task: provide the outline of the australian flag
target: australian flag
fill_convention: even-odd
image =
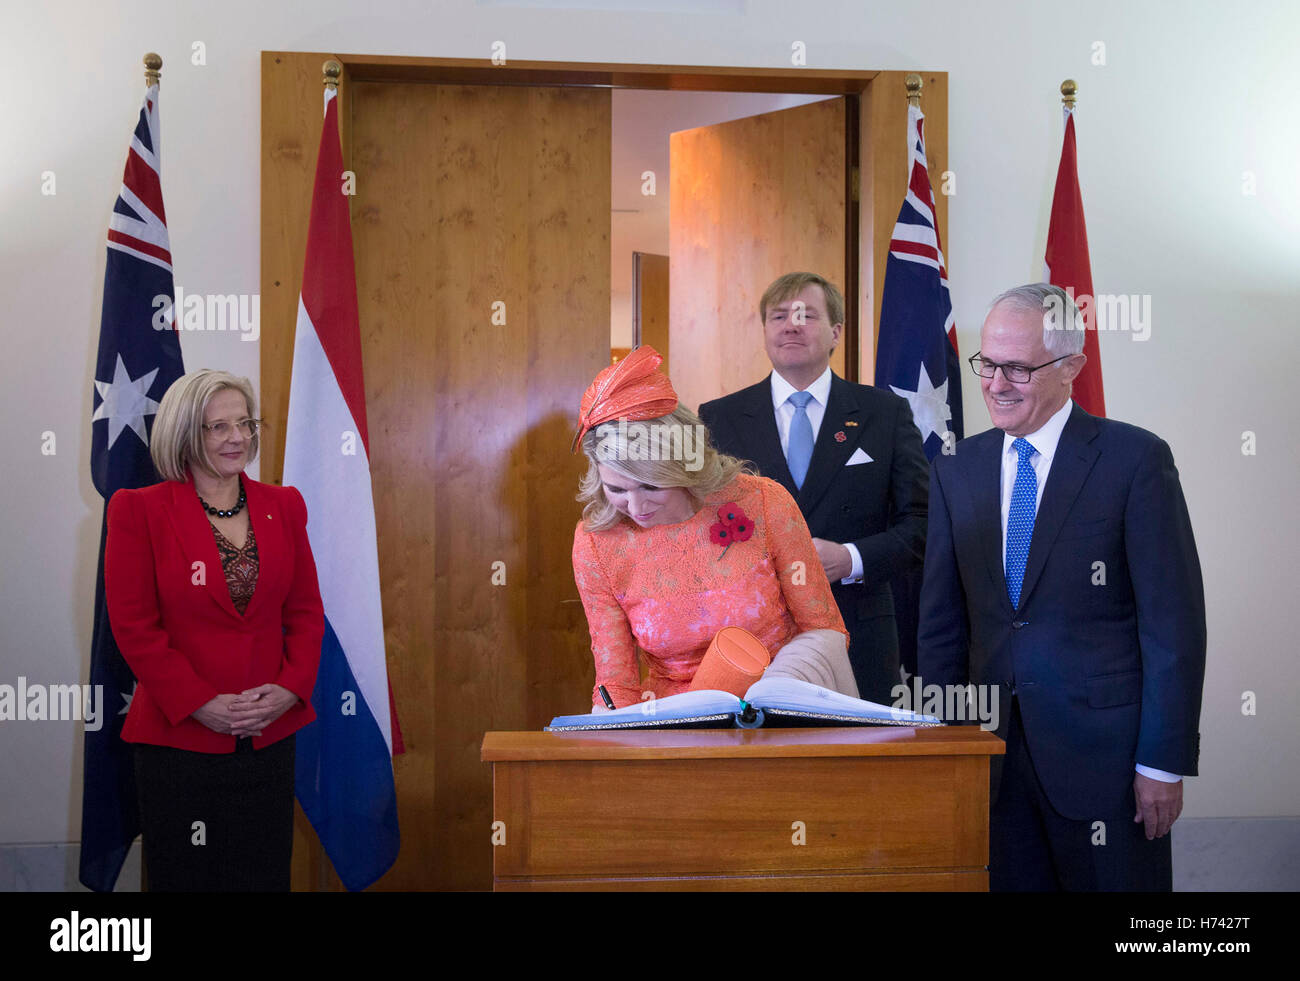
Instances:
[[[91,890],[111,892],[132,842],[140,831],[130,746],[120,738],[135,681],[114,640],[105,603],[104,552],[107,501],[118,489],[146,486],[159,481],[148,448],[154,414],[166,389],[185,372],[173,316],[173,270],[160,181],[159,89],[156,81],[148,88],[130,144],[121,190],[110,218],[100,336],[94,384],[90,467],[94,486],[104,500],[96,584],[90,684],[103,686],[105,719],[98,732],[85,731],[80,881]]]
[[[942,450],[947,431],[949,444],[962,437],[962,413],[955,324],[944,257],[935,218],[934,199],[929,179],[923,133],[924,116],[918,106],[908,106],[909,184],[891,239],[884,284],[874,383],[879,387],[886,387],[909,400],[929,460]]]
[[[929,461],[947,446],[949,453],[963,434],[960,377],[955,324],[944,257],[935,217],[934,199],[928,173],[923,131],[924,116],[918,105],[909,105],[908,120],[909,183],[891,239],[884,283],[875,372],[875,386],[889,389],[908,400]],[[920,570],[897,577],[893,583],[901,660],[906,676],[915,673],[917,616],[921,578]]]

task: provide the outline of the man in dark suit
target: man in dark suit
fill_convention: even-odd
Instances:
[[[718,449],[753,463],[762,475],[782,483],[799,504],[850,635],[849,656],[861,697],[888,704],[898,677],[898,643],[890,581],[898,572],[918,566],[924,553],[928,462],[907,401],[892,393],[842,380],[830,371],[828,358],[842,336],[845,304],[837,287],[812,273],[790,273],[776,280],[763,295],[759,309],[767,354],[775,371],[758,384],[700,406],[699,413]]]
[[[957,443],[955,454],[933,461],[918,644],[919,673],[925,684],[998,686],[998,732],[1007,742],[1005,759],[994,758],[990,820],[990,887],[995,890],[1170,890],[1170,828],[1182,809],[1182,776],[1197,774],[1199,717],[1206,643],[1203,584],[1189,517],[1169,446],[1155,435],[1130,425],[1092,416],[1070,401],[1072,382],[1085,363],[1081,322],[1070,298],[1058,287],[1036,284],[1012,289],[995,300],[981,331],[981,349],[972,359],[995,428]]]

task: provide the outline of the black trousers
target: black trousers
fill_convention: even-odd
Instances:
[[[1123,813],[1082,820],[1066,819],[1053,808],[1042,789],[1026,742],[1018,701],[1013,696],[998,798],[990,808],[990,891],[1172,891],[1171,834],[1148,841],[1142,824],[1134,823],[1135,797],[1131,788]]]
[[[899,649],[895,618],[890,616],[868,618],[851,622],[845,617],[846,626],[850,632],[848,651],[849,660],[859,691],[860,698],[889,706],[894,700],[891,690],[902,682],[899,670]]]
[[[250,738],[239,739],[234,754],[210,754],[139,743],[135,748],[135,766],[147,887],[149,892],[285,892],[289,891],[293,830],[295,740],[292,735],[260,750],[253,751]]]

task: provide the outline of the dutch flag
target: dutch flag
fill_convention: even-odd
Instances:
[[[313,697],[317,720],[297,733],[296,794],[343,884],[350,890],[366,889],[393,865],[400,846],[392,759],[395,737],[401,750],[388,686],[353,255],[348,204],[344,194],[336,90],[326,89],[324,122],[318,157],[296,331],[282,481],[303,493],[309,514],[308,528],[326,617],[320,667]]]

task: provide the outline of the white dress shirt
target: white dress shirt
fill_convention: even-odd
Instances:
[[[1060,437],[1072,409],[1072,400],[1067,399],[1064,405],[1037,431],[1023,437],[1038,451],[1029,459],[1037,477],[1037,495],[1035,503],[1035,515],[1041,503],[1043,492]],[[1018,454],[1013,445],[1017,437],[1004,433],[1004,444],[1001,468],[1001,506],[1002,552],[1005,575],[1006,538],[1011,498],[1018,467]]]
[[[783,456],[788,457],[788,444],[789,434],[796,407],[789,401],[789,397],[798,391],[775,369],[770,376],[775,417]],[[805,389],[812,396],[805,410],[812,427],[813,441],[815,445],[828,402],[832,376],[831,370],[828,366],[823,373]],[[850,576],[840,580],[844,585],[862,581],[863,567],[860,554],[853,542],[843,544],[850,554],[853,565]]]
[[[1035,505],[1035,513],[1040,505],[1050,469],[1065,425],[1073,408],[1073,400],[1068,400],[1039,430],[1023,437],[1037,450],[1030,460],[1037,479],[1037,495]],[[1001,461],[1001,505],[1002,555],[1005,575],[1006,538],[1011,498],[1018,467],[1018,454],[1013,445],[1017,437],[1004,433],[1004,446]],[[1176,782],[1182,779],[1179,775],[1136,763],[1137,772],[1163,782]]]

